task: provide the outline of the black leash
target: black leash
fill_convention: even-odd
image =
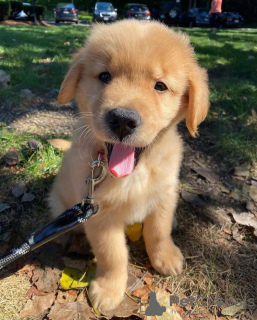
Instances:
[[[25,242],[20,246],[11,250],[6,254],[0,257],[0,270],[7,265],[29,252],[34,250],[48,242],[71,230],[80,224],[85,222],[91,218],[92,216],[96,215],[99,210],[99,206],[94,204],[93,196],[94,186],[95,184],[100,182],[104,176],[104,165],[101,159],[101,155],[99,152],[98,156],[98,160],[94,161],[91,166],[91,177],[86,180],[86,182],[89,186],[89,190],[88,195],[82,202],[72,207],[64,212],[52,221],[37,230],[28,236]],[[102,171],[98,177],[94,179],[94,169],[97,167],[101,167]]]

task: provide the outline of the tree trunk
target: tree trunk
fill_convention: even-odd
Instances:
[[[38,22],[36,16],[36,15],[35,0],[32,0],[33,12],[34,20],[34,24],[37,25],[38,25]]]

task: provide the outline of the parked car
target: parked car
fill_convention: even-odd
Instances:
[[[93,15],[93,22],[113,22],[117,20],[117,9],[114,8],[111,2],[96,2]]]
[[[151,18],[151,14],[148,8],[145,4],[129,3],[127,4],[126,5],[124,11],[124,17],[127,18],[134,18],[140,20],[150,20]]]
[[[54,10],[55,18],[55,22],[58,23],[61,21],[68,21],[78,23],[78,11],[72,3],[58,3],[55,9]]]
[[[207,9],[205,8],[192,8],[187,11],[182,13],[180,16],[179,21],[179,25],[187,27],[202,26],[209,26],[210,21],[209,20],[209,14]]]
[[[221,25],[223,28],[236,27],[242,27],[244,23],[244,19],[239,13],[233,12],[223,12],[220,17],[221,21]]]
[[[179,19],[179,16],[181,12],[181,4],[175,1],[169,1],[167,2],[159,2],[156,7],[156,8],[153,9],[152,14],[152,18],[158,20],[167,24],[177,24]]]

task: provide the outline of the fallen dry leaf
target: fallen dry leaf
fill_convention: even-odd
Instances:
[[[247,165],[238,166],[234,168],[234,175],[239,176],[246,177],[250,176],[249,175],[250,166],[246,164]]]
[[[214,171],[210,169],[205,167],[201,167],[195,164],[193,164],[190,166],[192,170],[193,170],[199,175],[203,177],[207,180],[212,183],[218,182],[219,181],[219,177]]]
[[[126,318],[133,315],[137,315],[138,305],[138,303],[134,301],[130,298],[127,296],[125,296],[125,297],[121,304],[115,309],[111,311],[105,312],[103,312],[103,315],[109,319],[114,318],[112,317]]]
[[[223,231],[224,232],[227,234],[232,235],[232,230],[228,228],[224,228]]]
[[[55,148],[61,151],[65,151],[70,148],[71,144],[71,142],[63,139],[52,139],[47,141]]]
[[[43,147],[41,142],[35,139],[33,139],[29,141],[28,144],[29,149],[32,151],[38,150]]]
[[[247,212],[245,212],[238,214],[234,212],[232,212],[233,217],[234,219],[238,224],[247,226],[255,228],[254,229],[254,234],[257,238],[257,220],[254,214]]]
[[[146,285],[141,288],[139,288],[133,291],[132,294],[135,297],[140,299],[142,303],[146,303],[147,302],[149,298],[149,294],[151,291],[147,285]]]
[[[56,302],[61,304],[63,303],[67,303],[74,302],[76,300],[77,296],[77,292],[74,290],[71,290],[67,291],[58,291],[56,299]]]
[[[257,187],[253,186],[250,186],[249,190],[250,188],[249,195],[253,201],[257,203]]]
[[[142,232],[142,223],[135,223],[132,225],[128,225],[126,228],[125,232],[129,239],[133,242],[135,242],[139,240],[141,236]]]
[[[40,314],[47,309],[50,308],[53,303],[55,299],[55,293],[50,293],[44,296],[34,296],[33,299],[29,300],[28,300],[23,309],[20,313],[20,317],[23,318],[30,316],[35,316]]]
[[[35,195],[31,193],[24,193],[23,198],[22,196],[21,202],[30,202],[34,200],[35,199]]]
[[[19,161],[19,150],[17,148],[13,147],[11,147],[7,152],[5,156],[4,155],[4,160],[8,166],[12,166],[17,164]]]
[[[27,296],[30,298],[35,295],[36,296],[43,296],[47,295],[47,293],[40,291],[34,286],[32,286],[27,292]]]
[[[55,304],[51,309],[48,315],[49,320],[83,320],[96,319],[89,306],[86,302],[72,302],[70,303],[63,304],[55,303]]]
[[[181,194],[181,195],[183,199],[184,200],[189,203],[196,206],[201,207],[206,205],[206,202],[201,199],[197,194],[186,191],[183,190]]]
[[[34,261],[33,263],[29,264],[27,264],[22,268],[15,273],[20,274],[26,274],[30,280],[32,278],[34,270],[39,267],[40,267],[40,262],[38,261]]]
[[[221,310],[221,313],[224,315],[228,316],[232,316],[234,315],[241,310],[245,308],[244,307],[242,303],[238,303],[240,304],[233,305],[225,308]]]
[[[12,195],[17,198],[19,197],[27,191],[27,187],[26,187],[24,182],[21,181],[17,183],[12,190]]]
[[[58,287],[58,282],[60,278],[60,270],[50,267],[46,267],[43,269],[36,269],[33,274],[32,281],[35,285],[39,291],[47,292],[47,293],[56,291]]]
[[[0,212],[4,212],[3,211],[8,209],[11,207],[9,205],[4,203],[0,201]]]
[[[61,285],[63,289],[67,290],[73,288],[83,288],[89,285],[95,275],[96,270],[96,266],[92,265],[87,268],[86,271],[82,271],[78,269],[74,268],[65,267],[61,277],[60,284]]]
[[[151,286],[153,281],[153,277],[144,277],[144,279],[143,279],[145,283],[149,286]]]

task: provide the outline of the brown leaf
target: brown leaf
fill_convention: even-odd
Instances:
[[[43,296],[47,295],[47,293],[40,291],[34,286],[32,286],[27,292],[27,296],[30,298],[32,298],[33,295],[38,296]]]
[[[21,181],[17,183],[12,190],[12,195],[16,197],[17,198],[19,197],[27,191],[27,187],[26,187],[24,182]]]
[[[205,167],[201,167],[195,164],[192,164],[191,167],[197,174],[203,177],[207,180],[213,183],[219,181],[219,177],[214,171],[210,169]]]
[[[257,219],[256,219],[254,214],[247,212],[245,212],[238,214],[234,212],[232,212],[233,217],[236,222],[241,225],[249,226],[254,228],[254,234],[257,238]]]
[[[50,293],[44,296],[34,296],[32,300],[28,300],[23,309],[20,313],[20,317],[23,318],[30,316],[35,316],[40,314],[45,310],[49,308],[50,308],[54,301],[55,297],[55,293]]]
[[[234,168],[234,175],[239,176],[246,177],[250,176],[249,175],[250,166],[248,165],[241,165],[243,166],[238,166]]]
[[[19,161],[19,150],[17,148],[13,147],[11,147],[8,151],[4,157],[4,160],[8,166],[12,166],[17,164]]]
[[[31,193],[24,193],[23,198],[22,196],[21,202],[30,202],[34,200],[35,199],[35,195]]]
[[[17,274],[27,274],[28,278],[31,279],[33,275],[34,270],[40,266],[40,262],[39,261],[35,261],[31,264],[27,264],[21,269],[17,271]]]
[[[151,277],[144,277],[144,279],[143,279],[145,283],[149,286],[151,286],[153,281],[153,278]]]
[[[94,314],[92,313],[90,308],[87,303],[83,302],[70,302],[72,303],[63,304],[55,303],[55,304],[51,309],[49,315],[48,313],[48,318],[51,320],[82,320],[95,319]]]
[[[146,285],[141,288],[139,288],[133,291],[132,294],[135,297],[141,299],[142,304],[144,301],[144,303],[148,301],[150,290],[148,286],[147,287]]]
[[[239,201],[241,197],[241,191],[237,189],[234,189],[229,195],[229,197],[235,200]]]
[[[257,213],[257,208],[254,202],[252,201],[248,201],[247,200],[246,205],[247,210],[251,211],[253,213]]]
[[[125,297],[121,304],[115,309],[107,312],[103,312],[103,315],[110,319],[114,317],[125,318],[126,318],[132,315],[138,315],[137,313],[138,307],[138,303],[132,300],[132,299],[127,296],[125,296]]]
[[[77,292],[74,290],[70,290],[66,291],[58,291],[57,295],[56,302],[61,304],[63,303],[67,303],[74,302],[76,300],[77,296]]]
[[[33,151],[38,150],[43,147],[41,142],[40,142],[35,139],[33,139],[29,141],[28,144],[30,150]]]
[[[63,139],[52,139],[48,141],[53,147],[61,151],[65,151],[70,148],[71,144],[71,142]]]
[[[227,234],[232,235],[232,233],[231,229],[228,228],[224,228],[223,231],[224,232]]]
[[[51,267],[45,267],[45,269],[39,269],[35,270],[32,279],[32,281],[36,286],[39,291],[48,292],[53,292],[57,290],[58,286],[58,282],[60,278],[60,270],[59,270],[55,268],[52,269]]]
[[[233,232],[233,239],[237,241],[237,242],[241,244],[243,243],[243,239],[237,228],[234,228],[232,232]]]
[[[197,194],[189,192],[183,190],[181,194],[181,195],[183,199],[184,200],[189,203],[196,206],[201,207],[201,206],[205,206],[206,204]]]
[[[253,186],[250,187],[249,195],[253,201],[257,203],[257,187]]]

